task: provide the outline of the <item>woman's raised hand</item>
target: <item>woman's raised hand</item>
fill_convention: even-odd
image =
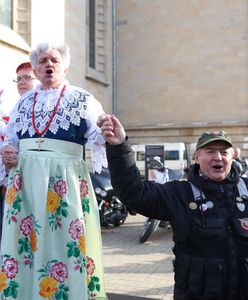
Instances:
[[[101,129],[104,138],[109,144],[116,145],[120,144],[124,142],[126,138],[126,134],[124,129],[122,125],[118,119],[113,115],[110,115],[104,114],[99,117],[97,124]]]

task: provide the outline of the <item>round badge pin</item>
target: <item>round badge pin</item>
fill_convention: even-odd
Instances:
[[[214,203],[211,201],[207,201],[206,204],[209,209],[213,208],[214,207]]]
[[[189,204],[189,208],[193,210],[195,210],[197,208],[197,204],[194,202],[190,202]]]
[[[205,211],[209,208],[207,206],[204,202],[204,204],[202,204],[199,206],[200,210],[204,212]]]

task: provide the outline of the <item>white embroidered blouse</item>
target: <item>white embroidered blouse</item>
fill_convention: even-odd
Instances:
[[[55,114],[49,127],[43,135],[43,137],[68,141],[83,145],[86,144],[90,147],[92,155],[92,161],[93,171],[100,172],[102,167],[107,167],[106,155],[104,146],[105,142],[100,129],[96,124],[99,116],[104,113],[102,106],[93,96],[83,89],[69,85],[66,81],[57,89],[42,90],[39,85],[34,89],[24,94],[19,100],[10,115],[10,119],[6,129],[6,134],[8,138],[8,144],[13,146],[18,149],[18,144],[20,139],[34,138],[38,136],[34,128],[34,121],[39,133],[43,130],[51,120],[52,115],[55,109]],[[56,105],[60,97],[61,90],[65,84],[66,86],[65,90],[56,109]],[[35,106],[34,101],[35,93],[37,93]]]

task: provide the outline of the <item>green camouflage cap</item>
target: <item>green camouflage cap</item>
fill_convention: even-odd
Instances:
[[[217,131],[213,132],[204,132],[200,137],[198,140],[196,147],[196,151],[197,150],[203,147],[212,142],[217,141],[223,141],[227,143],[232,147],[233,147],[233,145],[231,139],[226,132],[222,131]]]

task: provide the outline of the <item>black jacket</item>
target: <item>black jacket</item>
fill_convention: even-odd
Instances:
[[[174,300],[248,300],[248,203],[247,198],[240,199],[237,184],[240,176],[234,166],[225,181],[215,182],[199,175],[198,166],[194,165],[189,172],[188,181],[173,181],[162,184],[141,180],[139,171],[136,167],[132,151],[128,141],[121,145],[115,146],[107,145],[107,154],[112,183],[117,196],[130,208],[141,214],[151,218],[171,221],[175,245],[174,251],[175,255],[174,267],[175,271],[175,277]],[[189,182],[198,187],[204,194],[206,198],[195,199]]]

